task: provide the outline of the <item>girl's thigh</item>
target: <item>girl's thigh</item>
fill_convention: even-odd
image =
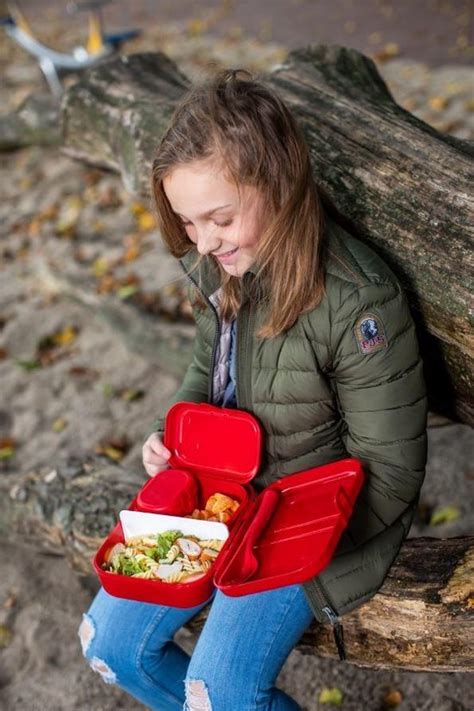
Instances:
[[[178,629],[201,610],[209,601],[192,608],[178,608],[123,599],[110,595],[101,587],[83,618],[79,631],[83,654],[92,661],[93,668],[100,672],[106,681],[114,682],[118,678],[125,676],[145,661],[147,654],[153,654],[171,640]]]
[[[270,708],[276,678],[289,654],[314,618],[301,585],[293,585],[240,597],[229,597],[217,590],[208,616],[191,658],[186,677],[187,707],[222,711],[229,709],[249,710],[257,708]],[[281,708],[290,708],[282,704]]]

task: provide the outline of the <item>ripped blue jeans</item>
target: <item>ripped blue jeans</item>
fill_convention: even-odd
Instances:
[[[159,711],[298,711],[301,707],[284,692],[275,687],[275,681],[287,657],[314,618],[301,585],[289,585],[281,588],[239,597],[228,597],[217,589],[207,602],[192,608],[176,608],[127,600],[111,596],[101,588],[83,618],[79,631],[83,652],[92,668],[100,674],[105,682],[116,684],[151,709]],[[173,641],[174,633],[211,601],[212,605],[191,657]]]

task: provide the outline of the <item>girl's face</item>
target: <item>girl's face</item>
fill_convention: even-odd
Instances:
[[[190,240],[196,245],[199,252],[204,255],[211,255],[220,262],[225,271],[234,276],[241,277],[255,260],[256,245],[263,230],[263,200],[260,192],[254,187],[242,186],[240,204],[237,188],[225,178],[224,173],[203,162],[196,162],[191,164],[177,166],[163,181],[163,188],[173,210],[184,226]]]

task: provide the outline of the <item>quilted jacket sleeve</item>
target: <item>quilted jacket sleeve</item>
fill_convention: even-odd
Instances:
[[[370,282],[351,290],[333,316],[331,327],[332,377],[338,403],[344,423],[344,442],[348,454],[361,460],[366,474],[366,481],[358,500],[347,530],[352,546],[356,547],[380,533],[392,524],[415,502],[424,478],[427,452],[427,401],[425,383],[415,328],[403,290],[397,281]]]
[[[208,371],[206,365],[204,340],[201,330],[197,326],[192,355],[192,359],[186,371],[181,385],[174,395],[169,403],[168,408],[179,401],[204,402],[208,402]],[[155,420],[146,436],[147,437],[154,432],[164,433],[165,423],[165,414]]]

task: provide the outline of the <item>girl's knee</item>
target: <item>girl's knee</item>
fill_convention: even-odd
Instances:
[[[209,692],[206,684],[203,680],[185,677],[185,690],[186,698],[184,707],[185,711],[212,711],[211,702],[209,696]]]
[[[115,672],[103,658],[95,653],[92,653],[92,644],[97,632],[94,620],[89,614],[84,613],[81,623],[78,629],[78,633],[84,657],[88,660],[91,667],[95,672],[99,673],[103,680],[107,683],[116,683],[117,677]]]
[[[219,711],[226,709],[250,708],[254,693],[254,686],[249,678],[242,682],[232,674],[222,674],[212,665],[197,665],[191,660],[184,680],[185,690],[185,700],[184,711]]]

